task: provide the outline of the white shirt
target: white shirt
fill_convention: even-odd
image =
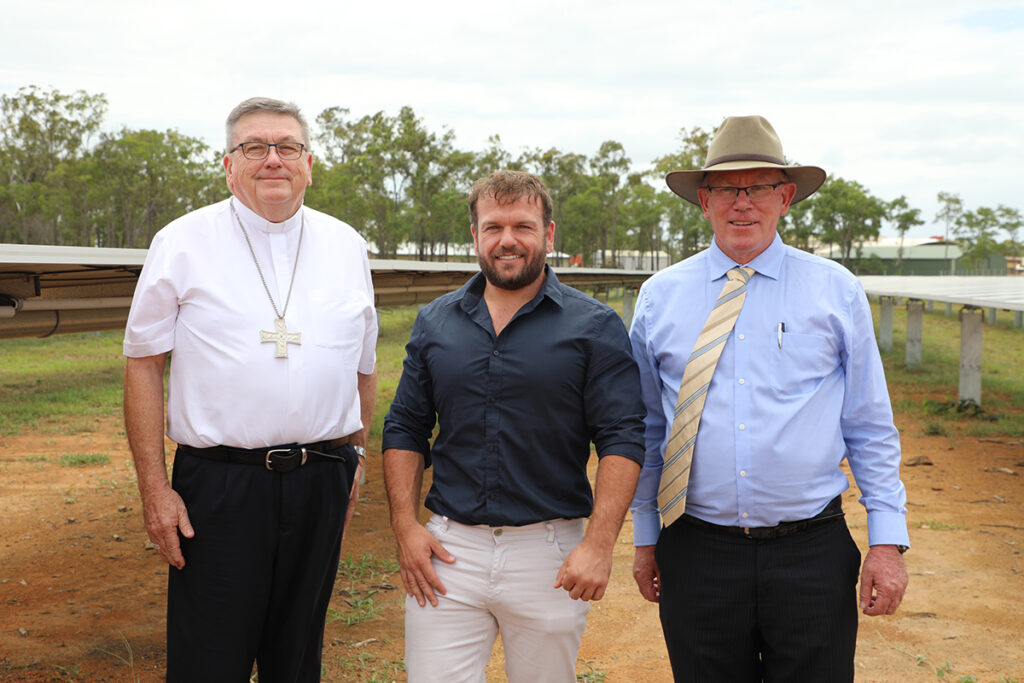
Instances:
[[[296,442],[305,443],[352,434],[362,428],[356,374],[374,371],[377,325],[371,279],[365,242],[353,228],[323,213],[304,207],[284,223],[273,224],[254,213],[236,199],[232,202],[247,232],[279,312],[283,309],[292,275],[303,216],[305,225],[293,291],[285,317],[288,332],[301,332],[301,345],[288,344],[288,358],[275,358],[275,344],[260,342],[260,330],[273,332],[276,317],[245,239],[231,209],[231,199],[202,208],[172,222],[154,236],[134,296],[125,334],[124,353],[130,357],[147,357],[173,350],[168,391],[168,436],[175,442],[198,447],[221,445],[250,448]]]

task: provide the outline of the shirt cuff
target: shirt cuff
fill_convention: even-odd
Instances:
[[[869,512],[867,516],[868,536],[869,546],[876,545],[899,545],[910,546],[909,537],[905,515],[899,512],[881,511]]]
[[[126,339],[123,343],[123,355],[132,358],[140,358],[154,356],[167,353],[173,349],[173,338],[146,342],[131,342]]]
[[[633,522],[634,546],[647,546],[656,544],[661,531],[661,521],[659,512],[647,512],[635,511],[632,514]]]

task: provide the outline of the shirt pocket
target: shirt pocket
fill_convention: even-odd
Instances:
[[[317,346],[333,349],[341,349],[357,353],[361,346],[366,331],[367,317],[374,314],[366,296],[354,293],[344,298],[339,297],[331,298],[315,295],[311,296],[313,317],[309,327],[313,333],[310,343]]]
[[[772,388],[781,394],[788,395],[806,394],[814,391],[824,379],[833,373],[839,365],[839,358],[832,340],[828,337],[810,334],[783,333],[781,348],[772,348],[770,367],[770,380]],[[774,337],[771,341],[773,346],[777,343]]]

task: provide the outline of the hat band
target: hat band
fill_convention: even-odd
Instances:
[[[736,161],[760,161],[772,163],[781,166],[786,166],[785,161],[779,158],[767,155],[751,154],[735,154],[722,156],[707,161],[704,168],[706,169],[718,164]]]

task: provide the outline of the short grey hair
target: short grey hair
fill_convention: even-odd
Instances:
[[[247,115],[265,112],[293,117],[300,125],[303,139],[307,151],[311,151],[310,146],[309,125],[296,104],[275,99],[262,97],[253,97],[242,102],[235,107],[229,115],[226,121],[226,150],[233,148],[235,128],[239,120]]]

